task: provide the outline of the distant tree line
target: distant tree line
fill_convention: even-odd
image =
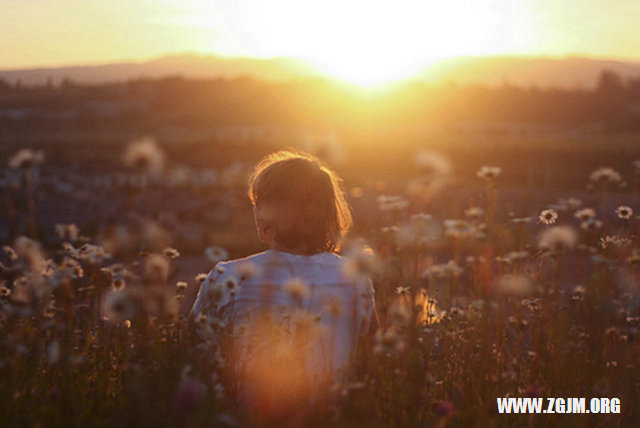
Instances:
[[[30,86],[0,80],[0,123],[6,127],[22,127],[25,121],[35,127],[92,125],[146,127],[158,124],[192,127],[229,125],[309,127],[330,124],[335,127],[408,126],[425,123],[546,123],[566,125],[597,124],[605,131],[640,131],[640,76],[626,79],[611,71],[603,70],[594,89],[574,89],[519,87],[508,84],[495,88],[481,86],[431,85],[424,83],[408,83],[378,94],[364,94],[345,85],[318,79],[304,79],[278,84],[247,78],[195,80],[178,77],[143,79],[99,85],[80,84],[66,79],[56,86],[50,81],[42,85]]]

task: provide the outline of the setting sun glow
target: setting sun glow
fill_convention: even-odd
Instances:
[[[640,3],[634,0],[607,2],[592,0],[569,0],[558,2],[543,0],[349,0],[234,0],[164,0],[111,1],[65,0],[56,3],[45,0],[2,0],[3,36],[0,40],[0,69],[71,65],[142,60],[179,53],[212,54],[229,57],[267,58],[286,57],[301,59],[326,75],[361,86],[378,86],[410,77],[437,60],[462,56],[511,55],[538,56],[585,56],[637,60],[640,34],[636,29],[640,10]]]
[[[247,38],[244,48],[254,56],[272,56],[277,55],[298,57],[306,60],[328,75],[362,86],[378,85],[407,78],[437,59],[457,56],[513,52],[527,47],[529,41],[525,9],[506,6],[504,1],[483,1],[471,3],[465,1],[433,2],[402,0],[393,2],[360,0],[347,2],[332,0],[311,3],[292,0],[278,0],[270,2],[256,2],[252,8],[246,9],[248,26],[256,36]],[[217,40],[217,48],[231,52],[237,47],[233,41]],[[214,22],[217,11],[213,8],[207,12]],[[241,28],[240,35],[246,30]]]

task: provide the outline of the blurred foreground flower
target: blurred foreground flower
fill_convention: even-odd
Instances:
[[[10,158],[8,165],[10,169],[27,169],[31,167],[36,166],[40,164],[44,161],[44,153],[38,150],[36,151],[29,149],[21,149]]]
[[[487,181],[491,181],[495,179],[499,176],[501,172],[501,168],[499,167],[483,166],[478,170],[477,175],[478,177],[483,179]]]
[[[126,166],[144,171],[145,172],[160,172],[164,165],[165,155],[153,138],[149,137],[146,137],[130,143],[124,155],[123,160]]]
[[[217,263],[224,260],[228,259],[228,253],[224,248],[214,246],[210,246],[205,249],[205,254],[213,263]]]
[[[506,275],[499,279],[497,289],[499,293],[508,295],[524,297],[530,295],[534,289],[532,281],[528,276],[522,275]]]
[[[592,182],[601,184],[616,183],[621,181],[621,176],[618,172],[611,168],[607,167],[601,167],[594,171],[590,175],[590,179]]]
[[[566,226],[556,226],[542,232],[539,237],[538,242],[538,246],[540,249],[557,252],[574,248],[577,243],[577,236],[576,232],[572,227]]]

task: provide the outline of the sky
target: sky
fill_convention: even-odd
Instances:
[[[354,80],[394,79],[407,75],[438,59],[467,55],[582,56],[640,60],[640,0],[634,0],[320,0],[49,0],[0,0],[0,69],[103,63],[127,60],[143,60],[174,53],[211,53],[227,56],[272,57],[287,56],[305,59],[328,74]]]

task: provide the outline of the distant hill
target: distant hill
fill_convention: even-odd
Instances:
[[[600,73],[604,70],[610,70],[625,78],[631,77],[640,78],[640,62],[582,58],[562,58],[502,56],[503,57],[461,57],[439,61],[424,69],[417,77],[420,80],[439,82],[453,82],[459,85],[480,84],[495,86],[510,84],[517,86],[537,86],[541,88],[555,87],[572,89],[581,88],[590,88],[596,86]]]
[[[140,78],[155,78],[180,75],[189,78],[202,78],[250,76],[264,80],[275,82],[307,77],[318,77],[322,74],[301,60],[286,58],[260,59],[246,58],[228,58],[211,55],[184,54],[164,57],[150,61],[18,70],[0,70],[0,78],[12,84],[18,81],[25,85],[43,84],[50,80],[54,85],[66,78],[79,83],[99,83],[123,81]],[[460,85],[481,85],[498,86],[506,83],[519,86],[555,87],[572,89],[594,87],[602,70],[610,70],[624,77],[640,78],[640,62],[581,58],[546,58],[507,56],[490,57],[463,57],[441,60],[423,69],[414,79],[434,83],[445,83],[450,82]]]
[[[54,85],[66,78],[79,83],[100,83],[124,81],[141,78],[155,78],[180,75],[189,78],[200,78],[252,76],[269,81],[285,81],[300,77],[319,76],[318,72],[302,61],[286,58],[259,59],[247,58],[227,58],[210,55],[185,54],[164,57],[144,62],[131,62],[94,65],[12,70],[0,70],[0,78],[12,84],[19,80],[24,85],[42,84],[50,80]]]

